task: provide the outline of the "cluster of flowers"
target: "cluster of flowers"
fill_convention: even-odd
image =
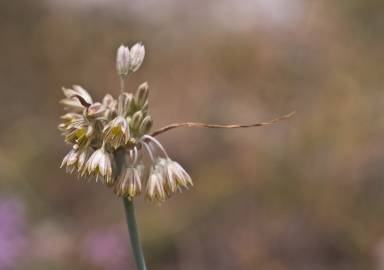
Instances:
[[[143,44],[137,43],[130,49],[124,45],[120,46],[117,52],[116,68],[121,81],[121,92],[116,100],[108,93],[101,102],[95,102],[86,90],[80,86],[74,85],[71,89],[63,88],[65,97],[61,102],[68,112],[61,117],[63,122],[58,126],[66,142],[74,146],[64,158],[61,167],[66,167],[66,172],[75,173],[81,178],[89,179],[93,176],[108,186],[112,187],[116,195],[131,199],[138,195],[144,190],[149,201],[162,202],[168,198],[175,192],[192,185],[192,180],[186,171],[176,162],[170,159],[164,148],[156,138],[148,134],[153,124],[152,118],[148,113],[148,104],[149,87],[146,82],[140,85],[134,94],[125,91],[125,82],[129,75],[138,70],[144,59],[145,52]],[[149,169],[146,168],[143,156],[145,150],[150,160]]]

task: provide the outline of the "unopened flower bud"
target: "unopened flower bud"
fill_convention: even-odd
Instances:
[[[101,103],[97,102],[89,106],[89,107],[87,111],[87,116],[92,117],[97,117],[101,116],[105,112],[105,108]]]
[[[126,77],[128,75],[130,67],[130,55],[129,48],[126,46],[122,45],[118,48],[117,52],[116,63],[116,67],[118,75],[122,77]]]
[[[142,84],[138,87],[138,89],[135,94],[135,102],[136,106],[140,107],[140,108],[145,104],[148,99],[149,93],[149,86],[147,82],[146,82]]]
[[[137,112],[133,114],[130,124],[132,129],[136,130],[139,129],[141,123],[143,119],[143,115],[141,111],[137,111]]]
[[[103,99],[102,102],[103,105],[109,108],[113,109],[113,104],[114,106],[115,101],[112,95],[108,94],[106,94]]]
[[[140,43],[136,43],[133,47],[131,47],[129,54],[129,69],[133,72],[137,71],[143,62],[145,54],[145,50],[144,46]]]
[[[118,101],[118,114],[125,117],[126,116],[129,114],[133,106],[133,95],[130,93],[124,93],[120,95]]]
[[[151,115],[150,117],[149,115],[145,117],[142,122],[139,129],[140,134],[144,134],[148,133],[150,129],[151,129],[153,124],[153,119],[152,121]]]

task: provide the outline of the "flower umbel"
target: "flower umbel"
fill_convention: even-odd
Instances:
[[[61,167],[65,167],[68,173],[76,172],[78,176],[88,178],[93,177],[107,186],[113,186],[113,190],[116,195],[132,200],[143,192],[149,201],[159,203],[163,202],[177,192],[194,185],[191,178],[179,163],[170,158],[162,145],[155,137],[164,132],[177,127],[240,128],[269,125],[276,122],[291,117],[292,113],[268,122],[246,125],[220,125],[191,122],[171,124],[149,134],[153,124],[152,117],[148,114],[149,104],[149,86],[147,82],[140,84],[134,93],[126,92],[125,85],[128,76],[139,69],[143,62],[145,54],[145,48],[141,43],[137,43],[130,48],[122,45],[118,48],[116,56],[116,69],[121,81],[120,95],[116,99],[110,94],[106,94],[101,102],[94,102],[90,94],[81,86],[75,85],[71,88],[62,88],[65,97],[61,102],[67,112],[61,117],[62,121],[59,128],[67,143],[71,144],[72,148],[62,161]],[[142,161],[144,155],[149,156],[150,162],[146,167]]]
[[[164,148],[155,136],[175,128],[182,127],[227,128],[244,128],[270,125],[281,120],[291,117],[295,113],[291,113],[267,122],[245,125],[221,125],[192,122],[178,123],[171,124],[149,134],[153,124],[152,118],[149,114],[149,84],[145,82],[139,85],[135,93],[126,92],[126,82],[129,76],[140,68],[143,62],[145,54],[145,48],[141,43],[137,43],[130,48],[122,45],[118,48],[116,56],[116,69],[120,79],[121,90],[119,95],[116,99],[110,94],[106,94],[101,102],[95,102],[86,90],[80,86],[74,85],[71,89],[63,88],[64,98],[61,102],[67,112],[61,117],[62,122],[58,127],[64,137],[65,142],[72,145],[72,148],[62,161],[61,167],[65,166],[68,173],[76,172],[79,177],[94,178],[109,187],[113,187],[113,193],[123,198],[132,248],[138,270],[147,270],[138,234],[133,205],[133,199],[143,193],[149,202],[162,203],[176,193],[193,186],[192,179],[179,163],[171,159]],[[149,157],[149,164],[144,162],[143,155]]]

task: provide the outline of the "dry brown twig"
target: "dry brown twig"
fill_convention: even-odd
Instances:
[[[208,124],[196,122],[190,122],[176,123],[170,124],[159,129],[153,132],[151,135],[153,137],[170,130],[175,128],[184,127],[208,128],[220,128],[229,129],[240,128],[259,127],[264,126],[271,125],[290,118],[297,112],[293,111],[291,113],[278,117],[267,122],[263,122],[252,124],[245,125],[231,124],[227,125],[215,124]]]

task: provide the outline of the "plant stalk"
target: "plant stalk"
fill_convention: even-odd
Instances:
[[[146,265],[141,245],[139,235],[137,228],[135,217],[135,213],[134,208],[133,201],[126,199],[128,198],[123,198],[124,205],[126,216],[130,238],[133,253],[137,267],[138,270],[147,270]]]

